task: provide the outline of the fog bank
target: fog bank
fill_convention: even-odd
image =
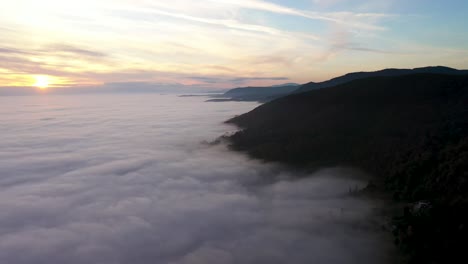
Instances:
[[[204,103],[204,98],[149,95],[114,95],[86,96],[71,96],[0,97],[0,263],[17,264],[83,264],[141,264],[254,263],[258,264],[291,263],[383,263],[387,258],[386,243],[373,224],[373,209],[379,203],[350,196],[349,189],[366,183],[350,175],[349,170],[327,169],[300,180],[292,180],[292,173],[278,166],[250,160],[242,154],[229,151],[222,145],[213,146],[203,143],[236,128],[222,124],[224,120],[252,109],[257,104],[244,102]],[[269,183],[263,179],[276,179]]]

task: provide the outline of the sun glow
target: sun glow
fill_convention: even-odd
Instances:
[[[35,78],[35,82],[34,86],[41,89],[47,89],[49,86],[49,76],[39,75],[34,77]]]

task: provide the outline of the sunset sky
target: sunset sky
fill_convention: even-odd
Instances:
[[[52,87],[91,86],[123,82],[139,82],[213,88],[224,88],[248,85],[268,85],[292,82],[301,83],[324,80],[350,71],[373,70],[392,67],[407,68],[434,65],[443,65],[456,68],[468,68],[468,0],[297,0],[293,1],[279,0],[170,0],[82,0],[78,1],[56,0],[15,0],[2,2],[0,12],[0,87],[40,86],[42,80]]]

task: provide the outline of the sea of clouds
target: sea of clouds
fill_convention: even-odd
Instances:
[[[348,190],[366,184],[347,170],[329,169],[298,179],[298,175],[277,165],[251,160],[243,154],[229,151],[225,145],[203,144],[235,128],[221,123],[226,119],[253,109],[257,104],[241,102],[206,103],[202,97],[179,97],[171,95],[134,95],[26,96],[0,98],[0,263],[17,264],[220,264],[240,263],[244,264],[307,263],[383,263],[388,257],[388,245],[383,234],[374,228],[374,209],[379,203],[351,196]]]

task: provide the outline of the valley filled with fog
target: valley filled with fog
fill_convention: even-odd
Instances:
[[[205,97],[178,97],[174,95],[129,95],[74,95],[0,97],[0,255],[0,263],[17,264],[35,263],[104,264],[132,263],[136,264],[269,263],[327,263],[331,264],[358,263],[384,263],[387,259],[389,245],[384,232],[379,231],[374,213],[380,202],[352,196],[349,190],[367,184],[349,170],[325,169],[302,178],[280,166],[249,159],[246,155],[228,150],[225,144],[206,144],[237,128],[223,123],[227,119],[254,109],[258,104],[250,102],[207,103]]]

